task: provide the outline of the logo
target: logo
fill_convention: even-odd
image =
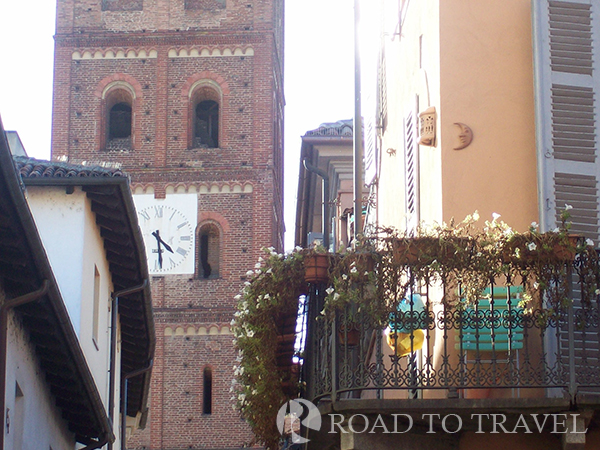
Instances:
[[[321,427],[321,416],[317,407],[310,401],[303,399],[294,399],[284,404],[279,410],[277,416],[277,428],[282,435],[291,434],[292,443],[297,444],[307,443],[309,439],[303,437],[298,434],[302,426],[308,429],[319,431]]]

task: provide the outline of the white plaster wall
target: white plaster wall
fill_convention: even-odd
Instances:
[[[84,238],[84,209],[86,200],[85,193],[77,189],[73,194],[67,195],[64,188],[54,187],[28,187],[27,192],[27,200],[35,220],[41,238],[75,331],[79,336],[81,325],[81,296]]]
[[[65,188],[43,187],[27,187],[27,199],[61,291],[89,367],[95,381],[103,403],[107,411],[109,403],[110,359],[111,296],[113,289],[110,271],[100,231],[95,220],[95,215],[91,209],[91,202],[78,186],[72,194],[66,194]],[[94,281],[95,267],[100,274],[100,301],[98,322],[99,329],[97,342],[93,339],[94,291]],[[120,330],[117,332],[117,366],[115,385],[115,421],[114,434],[118,435],[120,368]]]
[[[430,106],[435,106],[438,112],[438,131],[439,127],[440,97],[439,82],[440,72],[439,49],[439,0],[424,0],[417,2],[408,2],[404,15],[401,36],[398,33],[398,2],[385,2],[382,23],[386,56],[387,80],[387,100],[388,116],[387,127],[383,136],[382,144],[378,207],[379,218],[382,225],[405,229],[406,225],[405,163],[404,122],[410,111],[422,112]],[[439,143],[436,147],[419,146],[420,172],[420,219],[427,222],[442,221],[442,201],[441,151]],[[442,138],[438,132],[438,140]]]
[[[6,388],[6,404],[11,424],[8,434],[4,425],[5,441],[5,448],[9,450],[36,450],[53,448],[51,450],[72,450],[75,445],[74,435],[68,429],[67,423],[62,419],[61,412],[55,405],[55,399],[51,393],[37,359],[33,345],[29,342],[29,337],[12,310],[9,314],[7,357]],[[23,411],[22,444],[18,444],[19,439],[16,435],[20,427],[17,422],[15,403],[15,388],[17,381],[23,393]],[[3,417],[3,423],[7,419]]]

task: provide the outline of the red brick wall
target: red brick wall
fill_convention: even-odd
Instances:
[[[227,0],[226,8],[202,9],[216,2],[196,2],[197,9],[184,9],[184,0],[144,0],[142,11],[102,11],[100,0],[59,0],[58,5],[54,87],[53,158],[66,157],[71,161],[118,161],[132,176],[133,187],[153,187],[158,197],[164,197],[167,186],[182,186],[196,190],[201,186],[219,186],[219,193],[198,193],[199,220],[217,221],[222,230],[220,278],[204,280],[190,274],[152,277],[157,343],[150,398],[151,409],[146,430],[135,433],[127,448],[168,449],[204,448],[209,449],[237,448],[253,439],[247,425],[232,408],[230,389],[236,353],[227,330],[235,308],[235,297],[264,246],[282,247],[283,216],[282,199],[283,150],[282,143],[283,79],[283,0]],[[106,151],[102,139],[104,114],[102,100],[103,89],[114,81],[127,82],[137,94],[133,106],[133,150],[124,152]],[[190,149],[189,88],[200,79],[216,83],[221,94],[219,149]],[[202,415],[202,370],[208,365],[213,369],[213,414]],[[170,57],[169,50],[209,50],[213,57]],[[223,186],[252,185],[252,192],[224,192]],[[235,56],[213,56],[227,50],[236,52]],[[120,51],[130,56],[118,58],[106,58]],[[206,334],[211,328],[221,334]]]

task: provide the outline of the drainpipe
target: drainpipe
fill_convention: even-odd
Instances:
[[[0,308],[0,369],[2,372],[0,375],[0,409],[3,417],[1,418],[2,426],[2,431],[0,434],[0,449],[4,449],[5,417],[4,418],[6,406],[5,402],[6,388],[7,349],[8,331],[8,312],[15,307],[38,300],[48,292],[50,284],[49,280],[43,280],[41,287],[37,290],[11,300],[6,300]]]
[[[310,172],[314,173],[320,176],[323,180],[323,201],[322,214],[323,246],[329,251],[329,186],[329,178],[327,172],[309,163],[306,157],[303,161],[304,168]]]
[[[151,359],[149,363],[146,367],[125,374],[121,382],[121,400],[120,404],[121,410],[121,449],[124,450],[126,449],[126,419],[128,387],[129,379],[143,374],[151,370],[153,366],[153,359]]]
[[[117,327],[119,303],[119,299],[138,292],[146,288],[148,281],[146,278],[141,285],[119,291],[112,294],[113,301],[113,305],[111,313],[111,334],[110,338],[111,342],[110,355],[110,368],[109,391],[109,396],[108,413],[110,422],[114,430],[114,411],[115,401],[114,396],[116,380],[116,361],[117,339]],[[113,443],[109,443],[108,448],[110,450],[113,448]]]

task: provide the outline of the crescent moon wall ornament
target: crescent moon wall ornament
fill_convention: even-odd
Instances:
[[[458,128],[458,132],[456,144],[453,150],[461,150],[465,148],[471,144],[473,137],[473,133],[470,127],[463,123],[453,123]]]

